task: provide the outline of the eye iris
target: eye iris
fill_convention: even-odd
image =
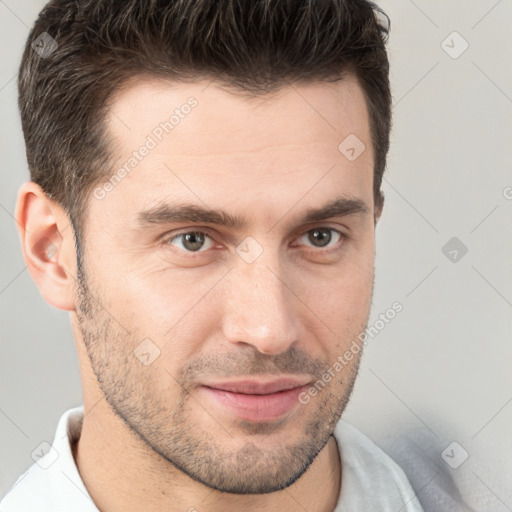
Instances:
[[[205,238],[203,234],[198,232],[194,232],[190,233],[182,234],[183,240],[183,246],[191,251],[196,251],[200,249],[204,243]],[[192,245],[187,245],[190,243]]]
[[[329,229],[321,228],[320,229],[316,229],[310,232],[308,237],[311,242],[315,245],[318,241],[319,243],[318,247],[323,247],[329,244],[332,238],[331,232]]]
[[[183,246],[188,250],[194,252],[199,250],[204,245],[205,237],[203,233],[199,232],[190,232],[181,235],[183,242]],[[309,232],[308,237],[311,242],[318,247],[322,247],[326,246],[331,242],[332,238],[331,230],[326,228],[319,228]]]

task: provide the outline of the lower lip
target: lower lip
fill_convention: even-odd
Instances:
[[[259,422],[270,421],[278,419],[293,409],[299,403],[298,396],[309,386],[305,385],[300,387],[274,393],[262,395],[236,393],[204,386],[200,388],[209,398],[224,408],[228,410],[240,419],[248,421]]]

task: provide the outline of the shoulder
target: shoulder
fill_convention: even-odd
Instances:
[[[402,507],[403,512],[419,512],[423,510],[407,477],[399,465],[377,445],[355,427],[341,419],[336,426],[333,434],[338,444],[342,466],[341,494],[350,495],[351,501],[360,500],[362,509],[367,510],[362,505],[379,504],[380,510],[391,510],[397,506]]]
[[[0,512],[42,512],[60,510],[92,510],[97,511],[81,479],[72,454],[72,444],[80,435],[83,416],[83,405],[66,411],[60,418],[52,445],[41,445],[41,456],[35,458],[36,462],[29,467],[14,483],[0,501]]]
[[[51,487],[51,475],[36,464],[33,464],[20,476],[10,488],[0,502],[0,512],[32,512],[36,510],[52,510]]]

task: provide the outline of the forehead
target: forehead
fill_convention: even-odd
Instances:
[[[273,144],[297,144],[325,141],[327,132],[337,140],[350,130],[364,138],[368,135],[369,123],[364,95],[356,79],[350,75],[335,84],[317,83],[284,86],[271,95],[251,97],[234,92],[229,92],[220,84],[206,80],[190,83],[183,83],[140,77],[129,82],[113,98],[107,122],[108,129],[118,143],[132,147],[138,144],[142,133],[151,134],[160,124],[170,120],[174,112],[172,134],[183,153],[201,153],[200,143],[219,144],[221,149],[235,151],[257,151]],[[192,99],[197,105],[188,111],[187,105]],[[173,141],[169,138],[163,143],[172,145]],[[225,138],[226,134],[230,135],[229,142]]]
[[[177,83],[164,80],[142,78],[135,81],[114,96],[106,122],[108,131],[112,137],[116,166],[105,178],[111,182],[102,201],[92,200],[94,208],[100,216],[114,210],[125,213],[124,218],[134,220],[141,210],[150,206],[176,200],[246,213],[249,207],[268,216],[281,213],[277,205],[287,210],[302,197],[306,207],[342,195],[360,198],[368,204],[372,203],[373,160],[368,115],[364,95],[355,78],[349,77],[335,84],[320,83],[285,86],[275,94],[266,97],[248,98],[226,90],[214,82]],[[364,148],[357,159],[348,158],[344,151],[347,139],[359,151]]]

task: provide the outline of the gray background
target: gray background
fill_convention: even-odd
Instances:
[[[383,187],[387,202],[377,232],[376,285],[370,325],[396,301],[402,302],[404,309],[368,345],[355,391],[344,416],[403,463],[420,497],[426,504],[429,495],[451,478],[473,510],[512,511],[512,438],[512,348],[509,337],[512,330],[512,199],[512,173],[509,166],[512,159],[512,2],[508,0],[430,0],[384,0],[379,2],[393,22],[389,45],[394,103],[394,124],[388,168]],[[38,0],[0,0],[0,153],[1,157],[0,216],[1,244],[0,287],[1,340],[0,349],[0,496],[33,461],[30,454],[44,440],[52,443],[58,419],[66,409],[82,404],[78,364],[67,314],[44,302],[24,264],[13,217],[17,188],[29,178],[17,106],[16,75],[27,32],[45,2]],[[440,454],[454,440],[456,458],[467,451],[470,457],[457,469],[449,468]],[[454,263],[441,249],[455,236],[469,251]],[[428,462],[421,471],[412,464],[413,455]],[[469,46],[459,57],[466,40]]]

